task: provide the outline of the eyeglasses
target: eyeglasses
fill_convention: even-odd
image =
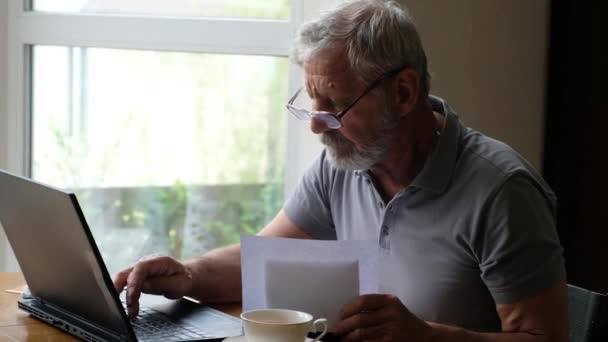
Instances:
[[[360,96],[359,96],[351,103],[338,113],[325,111],[310,111],[310,110],[294,106],[293,104],[300,93],[302,92],[303,88],[300,88],[291,98],[286,105],[289,112],[299,119],[303,120],[320,119],[329,129],[338,129],[342,127],[342,123],[341,120],[348,111],[356,105],[358,101],[370,92],[383,81],[397,74],[407,66],[403,66],[384,74],[374,81],[370,83]]]

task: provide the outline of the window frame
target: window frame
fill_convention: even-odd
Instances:
[[[5,127],[0,127],[0,133],[4,133],[5,160],[0,160],[0,167],[18,175],[31,176],[32,142],[32,50],[34,45],[51,45],[186,52],[259,55],[288,57],[296,28],[308,17],[316,16],[320,10],[341,1],[337,0],[290,0],[290,18],[285,20],[234,18],[157,16],[140,15],[76,14],[31,11],[31,0],[8,0],[7,72],[6,94],[7,104]],[[304,170],[321,148],[319,142],[309,131],[307,126],[288,116],[287,125],[286,170],[284,191],[286,196],[291,192]],[[0,271],[18,271],[18,266],[6,238],[0,235]],[[292,93],[302,84],[303,76],[299,67],[290,64],[288,75],[288,94]],[[210,35],[199,34],[202,32],[214,32]]]

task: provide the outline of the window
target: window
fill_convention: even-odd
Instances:
[[[286,118],[282,109],[286,95],[287,62],[285,57],[198,54],[189,53],[44,46],[34,46],[33,54],[32,176],[40,181],[74,191],[78,197],[104,257],[113,271],[132,262],[136,256],[158,252],[181,258],[194,257],[211,248],[239,241],[239,235],[256,233],[280,208],[283,195]]]
[[[298,161],[298,141],[306,127],[294,128],[283,106],[287,98],[301,81],[295,67],[289,65],[287,58],[295,25],[301,20],[302,2],[283,0],[180,1],[108,0],[30,1],[10,0],[9,37],[11,87],[9,93],[8,141],[12,146],[7,164],[9,170],[76,193],[111,274],[149,253],[165,253],[180,258],[190,258],[220,245],[238,242],[240,235],[255,233],[267,223],[281,207],[284,196],[312,155],[305,152],[303,161]]]
[[[123,14],[138,14],[168,16],[190,16],[258,18],[271,19],[289,19],[289,5],[287,0],[199,0],[195,1],[187,0],[178,0],[174,1],[166,0],[153,1],[149,0],[104,0],[100,1],[92,0],[34,0],[32,8],[36,11],[63,12],[74,13],[100,13]]]

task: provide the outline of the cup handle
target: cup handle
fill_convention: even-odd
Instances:
[[[317,325],[323,325],[323,330],[321,334],[315,338],[312,342],[316,342],[320,339],[327,333],[328,323],[327,319],[323,318],[322,318],[315,320],[313,323],[313,328],[315,333],[318,332]]]

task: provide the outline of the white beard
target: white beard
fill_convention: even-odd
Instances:
[[[393,139],[393,131],[399,120],[399,115],[386,112],[383,116],[383,124],[375,134],[372,144],[359,148],[352,142],[347,139],[338,132],[333,130],[325,132],[321,136],[321,141],[326,147],[330,163],[339,170],[367,170],[381,161],[384,157]]]

